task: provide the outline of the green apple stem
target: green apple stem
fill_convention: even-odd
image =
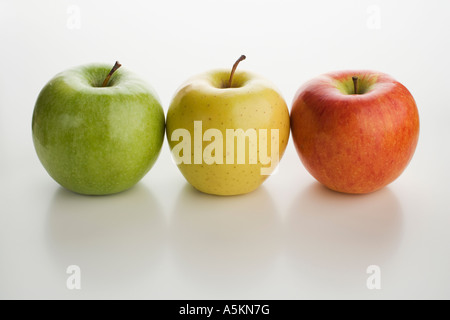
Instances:
[[[354,86],[354,94],[358,94],[358,78],[357,76],[353,76],[352,78]]]
[[[238,66],[240,62],[246,59],[246,57],[245,55],[241,55],[237,61],[234,64],[232,68],[232,69],[229,80],[228,85],[226,88],[231,88],[232,86],[233,77]]]
[[[102,87],[106,87],[108,84],[111,77],[115,71],[121,67],[121,65],[117,60],[107,76],[106,77],[103,82]]]

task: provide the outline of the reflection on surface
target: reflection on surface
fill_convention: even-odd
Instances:
[[[366,270],[369,265],[381,265],[394,254],[401,238],[402,216],[401,208],[396,197],[388,187],[375,193],[367,195],[347,195],[328,190],[319,183],[315,183],[302,192],[292,206],[288,217],[287,226],[288,254],[298,273],[330,285],[338,283],[348,286],[354,279],[359,285],[364,286],[367,277]]]
[[[280,222],[271,198],[263,186],[256,191],[243,196],[223,197],[209,195],[198,192],[187,184],[181,192],[177,201],[172,217],[171,228],[171,246],[176,265],[183,272],[188,272],[187,276],[194,281],[209,285],[234,286],[238,283],[240,286],[258,281],[275,259],[280,247]]]
[[[106,290],[109,283],[112,287],[119,282],[128,282],[152,271],[160,262],[163,251],[165,224],[163,213],[153,196],[145,186],[139,184],[129,191],[112,196],[97,197],[77,195],[61,188],[56,192],[48,214],[48,245],[50,250],[60,264],[60,268],[64,272],[68,265],[77,265],[81,267],[85,287],[96,283]]]

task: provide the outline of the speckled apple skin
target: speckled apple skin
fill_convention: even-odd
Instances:
[[[407,166],[414,154],[419,136],[419,116],[417,106],[410,92],[401,84],[388,75],[371,71],[347,71],[326,74],[309,81],[297,92],[291,112],[291,125],[294,144],[305,167],[318,181],[333,190],[345,193],[362,194],[373,192],[382,188],[397,179]],[[362,94],[353,95],[352,76],[358,76],[366,92]]]
[[[170,106],[167,116],[167,136],[171,150],[179,141],[171,141],[171,136],[174,130],[181,128],[187,129],[191,135],[191,144],[194,145],[194,121],[202,121],[203,133],[210,128],[221,130],[225,143],[226,129],[241,129],[246,130],[252,128],[256,130],[267,129],[269,137],[271,129],[279,129],[279,148],[280,160],[288,143],[290,133],[289,112],[285,101],[271,83],[257,75],[242,71],[236,72],[233,82],[233,88],[221,89],[222,83],[227,83],[229,76],[229,71],[219,70],[202,74],[187,81],[177,92]],[[238,164],[236,150],[234,164],[226,164],[226,151],[223,155],[223,164],[194,164],[194,154],[191,155],[191,164],[182,164],[178,165],[181,172],[189,183],[199,190],[205,193],[224,196],[244,194],[255,190],[267,179],[268,175],[261,175],[261,168],[268,167],[259,161],[255,164]],[[207,145],[211,142],[203,142],[203,150]]]
[[[156,95],[148,85],[132,73],[122,68],[114,73],[107,88],[98,87],[110,70],[112,66],[94,64],[74,68],[58,74],[42,89],[36,103],[32,123],[33,140],[38,157],[51,177],[64,187],[77,193],[89,195],[104,195],[117,193],[128,189],[137,183],[150,169],[157,159],[163,143],[165,126],[164,112]]]

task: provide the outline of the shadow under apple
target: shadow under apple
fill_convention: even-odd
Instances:
[[[341,288],[355,286],[365,289],[366,280],[369,276],[366,272],[368,266],[373,265],[383,266],[394,254],[401,240],[402,228],[402,209],[394,193],[388,188],[366,195],[350,195],[338,193],[330,190],[318,183],[314,183],[300,194],[296,201],[292,205],[287,220],[287,243],[288,257],[299,276],[314,282],[316,288],[334,286]]]
[[[81,196],[61,188],[56,192],[49,210],[47,223],[48,229],[48,248],[56,259],[60,270],[65,273],[67,266],[72,265],[77,265],[81,267],[83,289],[98,286],[103,290],[127,283],[135,282],[155,271],[161,260],[166,242],[166,224],[163,213],[155,198],[144,185],[139,184],[128,191],[112,196]]]
[[[261,279],[276,260],[281,243],[281,223],[270,195],[263,186],[249,194],[239,196],[223,197],[203,194],[187,184],[180,193],[171,218],[170,235],[171,250],[177,267],[196,283],[222,289],[253,284]]]

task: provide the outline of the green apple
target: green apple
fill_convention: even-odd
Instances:
[[[175,160],[181,172],[190,184],[202,192],[217,195],[235,195],[248,193],[258,188],[274,170],[284,152],[288,142],[290,131],[289,111],[283,98],[270,82],[261,77],[248,72],[235,72],[237,64],[246,57],[242,56],[235,64],[231,72],[225,70],[211,71],[192,78],[179,89],[174,97],[167,114],[167,137]]]
[[[156,161],[163,143],[165,127],[164,113],[156,94],[146,83],[130,71],[122,69],[117,70],[121,65],[117,61],[114,67],[101,64],[83,65],[60,73],[50,80],[40,93],[35,106],[32,123],[33,140],[38,157],[51,177],[64,187],[77,193],[89,195],[102,195],[118,193],[130,188],[142,179]]]

